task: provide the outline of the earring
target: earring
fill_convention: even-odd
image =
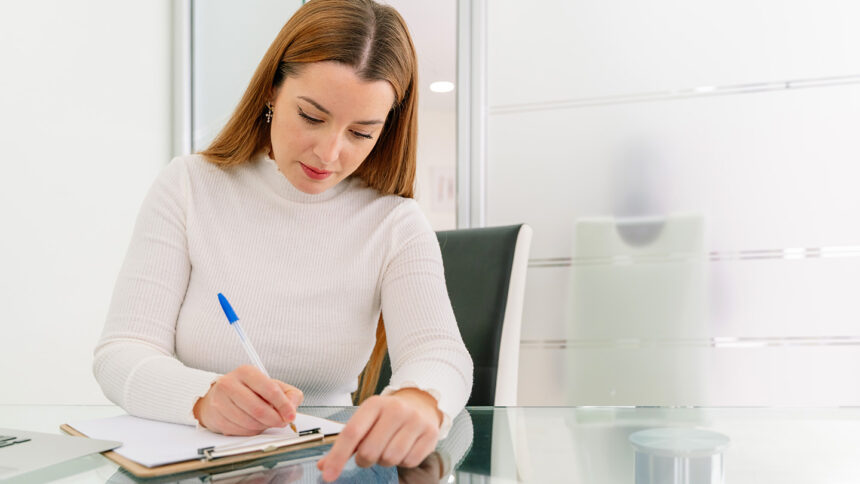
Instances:
[[[273,115],[273,111],[271,102],[267,102],[266,107],[267,107],[267,111],[265,114],[267,121],[267,123],[271,123],[271,122]]]

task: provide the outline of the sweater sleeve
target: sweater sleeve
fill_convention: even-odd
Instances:
[[[392,252],[383,274],[381,302],[392,369],[391,381],[382,394],[387,394],[403,388],[412,387],[426,391],[437,400],[439,410],[444,414],[440,436],[444,437],[450,428],[452,420],[464,407],[472,389],[473,363],[460,335],[447,291],[440,249],[435,234],[415,202],[409,200],[395,209]]]
[[[176,423],[195,425],[192,409],[197,398],[205,394],[218,374],[186,367],[174,356],[174,339],[177,318],[186,293],[191,269],[186,234],[186,196],[188,188],[187,168],[182,159],[175,159],[162,171],[146,197],[136,222],[131,242],[114,290],[104,330],[94,353],[93,372],[105,395],[132,415]]]

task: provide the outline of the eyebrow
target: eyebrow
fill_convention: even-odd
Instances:
[[[331,115],[330,111],[329,111],[320,104],[312,99],[304,96],[298,96],[298,98],[303,100],[311,104],[321,111],[327,115]],[[366,120],[362,121],[357,121],[353,124],[365,125],[369,125],[384,124],[384,121],[380,120]]]

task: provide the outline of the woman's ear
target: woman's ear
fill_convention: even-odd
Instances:
[[[274,86],[269,89],[269,90],[266,95],[266,103],[274,105],[277,98],[280,90],[280,86],[274,87]]]

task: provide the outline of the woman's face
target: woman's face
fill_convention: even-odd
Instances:
[[[308,64],[301,69],[298,75],[288,77],[274,94],[271,127],[272,156],[282,174],[300,191],[310,194],[320,193],[332,187],[354,172],[362,163],[375,145],[394,100],[394,88],[386,81],[364,81],[358,78],[352,68],[343,64],[328,61]]]

